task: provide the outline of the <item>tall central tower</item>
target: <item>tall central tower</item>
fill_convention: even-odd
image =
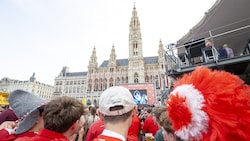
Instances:
[[[128,67],[128,83],[144,83],[145,81],[145,76],[144,78],[145,73],[144,64],[144,59],[143,55],[142,46],[141,32],[139,18],[138,18],[136,9],[134,4],[134,6],[130,23],[129,28],[129,55],[128,62],[129,60]]]

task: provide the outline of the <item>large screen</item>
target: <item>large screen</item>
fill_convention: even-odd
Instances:
[[[148,104],[147,91],[148,90],[141,90],[137,89],[139,90],[130,90],[131,94],[132,93],[134,100],[135,104]]]
[[[147,104],[151,105],[156,104],[155,90],[154,83],[140,83],[142,84],[138,83],[140,84],[122,84],[119,86],[123,86],[129,89],[134,99],[135,103],[139,105],[142,104]]]

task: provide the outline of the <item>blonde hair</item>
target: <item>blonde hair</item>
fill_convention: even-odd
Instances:
[[[224,48],[229,46],[226,44],[223,45]]]

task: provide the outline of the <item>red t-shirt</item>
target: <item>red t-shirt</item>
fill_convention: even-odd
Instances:
[[[14,141],[68,141],[68,140],[65,136],[61,134],[50,130],[44,129],[43,129],[39,131],[38,135],[35,136],[31,138],[26,137],[22,138],[20,138]]]
[[[0,141],[12,141],[19,138],[24,137],[32,137],[38,134],[35,133],[33,132],[25,132],[21,134],[15,135],[17,134],[9,134],[9,132],[7,131],[8,130],[2,129],[0,131]]]
[[[127,141],[138,141],[138,137],[140,129],[140,124],[141,124],[139,119],[137,115],[136,115],[132,118],[132,122],[130,127],[129,128],[127,137]]]
[[[85,141],[93,141],[93,139],[97,137],[97,136],[101,134],[104,129],[104,122],[103,120],[99,120],[95,122],[90,126],[90,127],[88,131],[87,135],[85,139]]]
[[[143,131],[145,133],[152,133],[154,137],[156,133],[159,128],[154,122],[153,117],[152,116],[148,116],[150,117],[146,118],[145,122],[144,120]]]

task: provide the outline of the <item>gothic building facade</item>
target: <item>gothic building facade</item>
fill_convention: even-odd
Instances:
[[[141,83],[155,83],[155,88],[159,90],[157,92],[159,96],[163,87],[163,83],[165,83],[164,79],[162,79],[166,71],[165,68],[165,59],[164,57],[165,51],[161,40],[160,39],[158,51],[158,56],[148,57],[143,57],[143,47],[142,43],[140,23],[139,18],[137,14],[136,8],[134,6],[131,19],[129,26],[129,55],[128,59],[117,59],[115,50],[115,46],[113,45],[110,53],[109,60],[104,60],[99,67],[98,65],[96,53],[96,48],[93,49],[92,55],[90,59],[88,67],[87,80],[87,92],[86,98],[93,100],[94,103],[96,103],[102,91],[109,87],[121,84],[127,83],[131,84],[136,83],[134,84]]]
[[[133,8],[131,20],[129,26],[129,55],[127,59],[117,59],[117,57],[114,44],[112,47],[110,55],[108,60],[104,60],[98,67],[96,48],[94,46],[92,53],[88,66],[88,72],[76,73],[62,72],[55,80],[55,84],[56,94],[62,93],[63,89],[65,90],[66,83],[72,81],[74,82],[74,79],[81,78],[80,85],[78,86],[80,90],[78,91],[84,91],[81,97],[89,102],[96,105],[98,102],[99,97],[102,92],[109,87],[118,85],[123,84],[131,84],[150,83],[154,83],[156,91],[156,96],[160,98],[162,91],[166,86],[165,79],[165,74],[166,70],[165,65],[165,52],[164,47],[161,40],[159,41],[158,50],[158,56],[144,57],[143,54],[143,49],[140,24],[139,18],[137,13],[135,5]],[[69,89],[69,84],[66,91],[69,92],[68,87]],[[153,50],[153,48],[149,48],[147,49]],[[82,89],[86,88],[86,90]],[[73,79],[72,74],[74,77]],[[62,86],[62,88],[59,87]],[[70,91],[73,92],[73,90]],[[74,91],[77,92],[77,90]]]

